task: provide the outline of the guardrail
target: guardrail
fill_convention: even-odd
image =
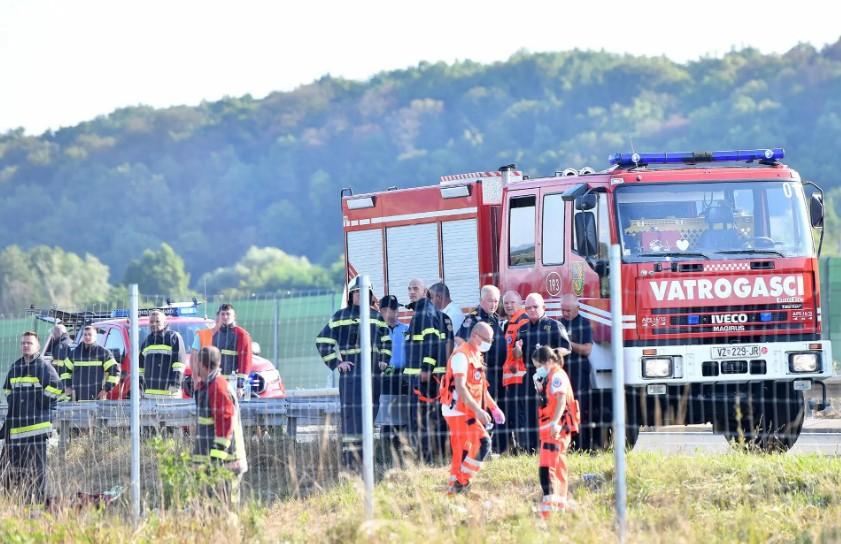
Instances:
[[[337,388],[288,391],[285,399],[248,399],[240,402],[240,415],[244,427],[285,427],[286,433],[294,439],[301,424],[322,425],[326,419],[339,413],[340,407]],[[74,430],[103,429],[130,429],[130,400],[104,401],[62,402],[58,404],[54,424],[59,429],[59,446],[61,453],[65,451],[68,440]],[[188,427],[195,423],[196,415],[195,402],[191,399],[144,399],[140,403],[140,425],[143,430]],[[0,408],[0,424],[5,419],[6,407],[4,403]]]

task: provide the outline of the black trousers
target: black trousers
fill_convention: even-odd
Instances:
[[[505,398],[506,390],[502,385],[502,368],[489,370],[489,393],[506,416],[506,423],[501,425],[495,425],[491,434],[492,442],[492,450],[496,453],[503,453],[507,451],[511,440],[510,437],[512,427],[510,409]]]
[[[436,402],[429,403],[420,401],[414,393],[410,398],[412,403],[410,407],[409,430],[410,440],[417,453],[419,461],[429,464],[444,464],[448,458],[448,430],[441,412],[440,404]]]
[[[20,497],[24,503],[44,503],[46,495],[46,452],[47,444],[46,440],[16,444],[12,441],[6,440],[2,461],[3,485],[10,495]]]
[[[511,385],[505,388],[505,405],[507,410],[506,417],[510,440],[515,440],[520,448],[528,452],[535,452],[538,446],[537,399],[531,379],[527,374],[523,384]]]

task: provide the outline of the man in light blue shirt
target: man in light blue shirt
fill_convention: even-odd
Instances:
[[[379,409],[374,423],[381,426],[382,445],[384,449],[384,459],[388,459],[394,454],[400,455],[402,448],[400,430],[405,430],[408,423],[410,399],[405,381],[401,379],[402,370],[405,366],[406,359],[405,348],[405,335],[409,327],[398,320],[400,304],[394,295],[387,295],[380,300],[380,312],[385,320],[390,332],[392,356],[388,366],[381,375],[374,378],[381,380],[380,384],[375,383],[375,389],[380,389],[379,400]]]
[[[390,332],[392,351],[392,357],[389,364],[389,368],[393,369],[395,374],[397,370],[405,367],[405,355],[404,344],[405,334],[408,329],[408,325],[398,320],[399,310],[401,306],[394,295],[386,295],[380,302],[380,310],[387,323]]]

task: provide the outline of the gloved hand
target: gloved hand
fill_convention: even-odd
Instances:
[[[540,393],[543,391],[544,383],[548,373],[544,367],[539,367],[535,372],[532,377],[535,387],[536,391]]]
[[[496,407],[491,411],[491,415],[496,425],[500,425],[504,424],[506,420],[505,415],[500,408]]]

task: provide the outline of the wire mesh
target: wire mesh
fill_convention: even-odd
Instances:
[[[288,292],[237,299],[211,297],[192,315],[170,316],[169,326],[181,333],[185,346],[191,346],[198,330],[214,326],[217,308],[225,302],[234,305],[236,320],[256,343],[250,376],[250,395],[240,401],[249,468],[240,485],[243,498],[266,504],[289,497],[303,497],[326,490],[340,480],[342,473],[359,474],[358,457],[348,456],[345,412],[358,409],[359,396],[340,394],[344,379],[324,361],[315,340],[346,303],[345,293],[338,291]],[[811,438],[797,443],[797,436],[821,425],[832,429],[833,419],[815,419],[822,392],[817,386],[805,393],[794,389],[790,379],[774,383],[753,376],[749,361],[743,381],[669,385],[663,395],[648,394],[645,388],[627,389],[628,444],[644,451],[726,451],[727,441],[748,449],[838,452],[839,446],[830,433],[817,446]],[[127,318],[110,313],[129,305],[125,302],[62,309],[83,314],[80,323],[95,325],[97,343],[108,349],[120,366],[119,399],[60,403],[55,416],[55,431],[47,442],[47,496],[58,503],[109,502],[126,505],[130,474],[127,393],[125,389]],[[420,403],[414,389],[422,389],[418,375],[404,376],[407,360],[418,357],[418,347],[405,344],[408,326],[414,313],[401,306],[393,317],[377,313],[389,335],[402,340],[401,364],[379,369],[383,351],[373,352],[376,476],[381,479],[389,469],[404,470],[420,464],[440,468],[441,490],[446,490],[452,456],[452,433],[438,402]],[[143,510],[183,506],[203,495],[190,460],[195,438],[195,403],[184,391],[170,399],[141,399]],[[500,320],[490,353],[484,358],[490,391],[504,413],[506,423],[496,422],[490,432],[490,451],[484,463],[492,463],[496,455],[535,455],[535,489],[539,488],[538,461],[541,445],[535,418],[530,424],[529,415],[541,402],[534,388],[535,367],[526,359],[523,383],[503,387],[501,377],[508,346],[505,336],[507,314],[502,299],[494,309]],[[572,357],[566,366],[582,411],[581,431],[573,436],[572,450],[600,450],[611,446],[611,398],[595,364],[581,368],[581,359]],[[27,312],[0,320],[0,373],[5,377],[11,363],[20,356],[20,334],[34,328],[44,346],[54,324]],[[462,337],[468,331],[481,302],[478,281],[474,290],[453,303],[467,321]],[[545,319],[562,319],[562,293],[545,299]],[[833,268],[825,263],[823,307],[833,308]],[[167,297],[144,295],[141,308],[166,307]],[[604,356],[606,337],[594,330],[589,331],[597,355]],[[585,343],[581,325],[565,327],[572,343]],[[410,303],[408,284],[389,292],[403,305]],[[825,310],[825,336],[831,336],[836,323],[831,310]],[[594,311],[579,308],[590,328],[595,329]],[[73,345],[81,341],[79,326],[69,332]],[[149,333],[145,318],[141,316],[141,341]],[[436,366],[446,368],[447,351],[436,360]],[[827,386],[830,399],[836,396],[837,385]],[[579,303],[594,308],[594,302],[583,297]],[[444,378],[443,371],[432,375],[433,382]],[[427,287],[438,280],[424,277]],[[378,289],[378,303],[387,293]],[[453,330],[453,348],[459,330]],[[456,277],[458,285],[468,280]]]

